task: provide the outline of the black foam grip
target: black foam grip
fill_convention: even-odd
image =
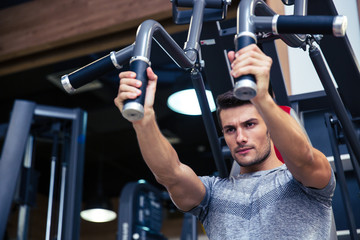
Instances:
[[[136,79],[140,80],[142,83],[141,87],[139,88],[142,92],[140,96],[139,96],[135,99],[130,99],[125,101],[124,103],[135,102],[142,104],[140,105],[144,105],[144,104],[146,89],[148,81],[147,72],[146,70],[149,66],[150,65],[146,62],[142,60],[135,60],[130,63],[130,71],[132,71],[136,73]]]
[[[110,71],[114,69],[115,69],[109,55],[98,60],[93,62],[78,70],[74,72],[69,74],[68,77],[70,83],[73,88],[76,89],[92,81]]]
[[[334,16],[279,16],[277,22],[277,29],[278,33],[286,33],[307,34],[333,34],[333,28]]]
[[[249,36],[245,35],[238,37],[235,42],[235,47],[236,51],[237,51],[249,45],[256,43],[255,39]],[[242,80],[243,79],[247,79],[252,81],[256,83],[255,78],[253,75],[244,75],[237,78],[235,78],[234,81],[237,82]]]

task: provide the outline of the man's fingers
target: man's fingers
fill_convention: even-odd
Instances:
[[[262,63],[260,60],[253,58],[246,58],[240,61],[232,63],[232,68],[231,73],[233,77],[238,77],[241,75],[248,74],[252,71],[251,70],[256,68],[257,67],[262,67]]]
[[[115,105],[119,108],[119,109],[121,112],[124,104],[124,101],[128,99],[134,99],[138,97],[141,93],[141,91],[135,88],[135,89],[131,87],[124,85],[120,85],[119,90],[119,92],[117,96],[114,100]]]
[[[142,83],[141,81],[136,79],[130,78],[122,78],[120,81],[120,86],[123,85],[127,85],[137,88],[141,87]]]
[[[231,64],[234,60],[235,58],[235,52],[234,51],[230,51],[229,53],[228,51],[228,58]]]
[[[230,74],[234,77],[238,77],[242,75],[251,74],[258,75],[264,73],[270,69],[272,63],[272,59],[264,54],[254,43],[242,49],[235,53],[235,58],[231,65],[232,70]]]
[[[259,53],[255,51],[248,51],[250,52],[245,52],[241,54],[239,53],[236,54],[237,56],[234,60],[231,65],[233,67],[238,64],[244,62],[245,62],[254,61],[249,63],[256,63],[255,59],[256,60],[261,60],[259,61],[266,60],[266,56],[264,56],[264,54]]]
[[[136,77],[136,73],[131,71],[123,71],[125,72],[121,72],[119,75],[120,79],[125,78],[134,78]]]
[[[147,71],[147,75],[149,80],[152,81],[157,80],[158,77],[157,76],[153,71],[151,67],[148,67],[146,71]]]
[[[130,71],[121,72],[119,75],[120,79],[120,84],[118,90],[118,94],[114,101],[115,104],[121,112],[124,104],[127,99],[134,99],[142,94],[146,94],[144,108],[146,105],[148,109],[152,107],[154,100],[154,95],[156,90],[156,86],[158,77],[157,76],[150,67],[146,69],[147,73],[148,82],[146,92],[139,89],[143,84],[140,80],[136,79],[136,75],[134,72]]]
[[[137,96],[141,94],[141,90],[139,89],[135,86],[133,86],[129,84],[120,84],[119,89],[119,93],[128,92],[136,95]]]
[[[238,57],[238,55],[241,55],[247,52],[251,52],[252,51],[260,53],[262,53],[262,52],[259,47],[255,44],[251,44],[249,45],[245,47],[244,47],[235,53],[235,57]]]

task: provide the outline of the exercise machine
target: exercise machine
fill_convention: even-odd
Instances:
[[[130,240],[134,239],[149,240],[166,240],[167,238],[161,232],[164,213],[163,209],[166,202],[171,202],[170,198],[167,192],[160,191],[159,189],[148,183],[144,180],[138,180],[140,181],[127,183],[121,191],[119,203],[119,212],[117,240]],[[181,234],[181,240],[197,240],[197,218],[188,213],[184,213],[183,224]]]
[[[15,194],[20,206],[17,239],[27,239],[30,210],[34,203],[34,194],[36,194],[36,173],[33,169],[33,154],[36,137],[49,139],[52,143],[52,153],[49,157],[50,162],[49,196],[46,229],[46,239],[79,239],[80,214],[82,195],[82,188],[85,142],[87,116],[86,112],[80,109],[71,109],[40,105],[30,101],[16,100],[13,107],[2,151],[0,163],[0,174],[1,178],[0,185],[0,240],[4,237],[7,221]],[[55,179],[60,179],[60,186],[57,187]],[[59,203],[57,208],[53,207],[56,199]],[[57,157],[61,148],[62,152],[61,158]],[[60,168],[60,177],[56,173],[58,168]],[[18,178],[22,184],[17,187]],[[40,130],[36,127],[41,126]],[[56,194],[59,198],[55,199]]]
[[[331,42],[335,39],[340,39],[340,44],[345,50],[350,69],[352,76],[351,80],[360,80],[359,70],[346,35],[347,18],[338,15],[332,1],[325,1],[319,6],[314,3],[309,3],[305,0],[291,1],[282,0],[285,5],[294,5],[294,11],[293,15],[282,16],[277,14],[262,0],[242,0],[239,4],[235,30],[226,31],[234,34],[235,51],[254,43],[261,44],[265,52],[275,60],[275,72],[281,73],[281,68],[278,62],[277,55],[273,40],[280,38],[290,47],[309,49],[309,55],[318,74],[333,108],[338,117],[351,150],[356,160],[360,162],[360,146],[358,137],[354,126],[347,110],[357,114],[360,111],[349,103],[349,97],[345,98],[346,102],[344,104],[331,80],[329,71],[326,67],[320,48],[322,41]],[[200,40],[200,34],[203,24],[215,33],[214,38],[221,39],[223,33],[219,26],[218,21],[225,19],[227,8],[231,1],[227,0],[172,0],[174,20],[176,24],[182,24],[189,23],[188,37],[183,49],[177,44],[158,22],[151,20],[146,20],[139,26],[134,43],[117,52],[113,51],[108,55],[74,72],[62,77],[62,83],[65,89],[70,93],[99,76],[115,68],[121,70],[123,64],[129,64],[131,70],[137,74],[137,78],[143,82],[141,91],[145,89],[147,84],[146,68],[151,65],[150,58],[152,39],[160,46],[179,67],[189,72],[200,103],[204,123],[220,177],[228,177],[228,171],[224,163],[223,155],[206,97],[202,71],[206,72],[209,67],[203,57]],[[250,99],[256,95],[256,85],[253,75],[243,76],[238,79],[233,79],[227,74],[226,88],[232,87],[236,96],[240,99]],[[140,120],[143,116],[144,94],[135,100],[126,101],[122,112],[124,117],[130,121]],[[283,83],[272,78],[271,82],[279,104],[290,105]],[[350,85],[343,72],[336,70],[333,57],[329,64],[335,78],[342,90]],[[226,61],[226,55],[222,66],[227,66],[226,71],[229,71],[229,65]],[[327,52],[332,52],[326,45],[325,57],[329,59]],[[193,10],[178,11],[182,7],[189,7]],[[325,14],[318,10],[326,8]],[[308,11],[316,14],[308,15]],[[351,90],[351,97],[355,96]],[[215,21],[215,25],[210,23]]]

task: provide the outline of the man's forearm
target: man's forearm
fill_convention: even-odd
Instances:
[[[144,123],[134,123],[133,126],[135,130],[142,155],[146,163],[158,181],[164,185],[171,184],[173,180],[174,175],[173,171],[175,171],[179,166],[181,164],[179,160],[176,152],[172,146],[162,134],[157,124],[154,115]]]
[[[296,120],[279,108],[271,98],[267,98],[260,102],[255,102],[254,104],[262,116],[266,123],[270,132],[270,135],[275,145],[280,152],[288,168],[294,177],[304,185],[310,187],[321,189],[327,185],[331,176],[331,168],[329,163],[324,154],[312,147],[308,139],[301,126],[296,121]]]
[[[293,164],[298,165],[306,164],[307,160],[312,158],[312,148],[307,136],[303,131],[300,125],[288,114],[278,107],[276,103],[269,97],[254,103],[257,109],[262,116],[270,132],[271,137],[275,145],[281,153],[284,159],[288,161],[292,161]]]
[[[205,189],[202,183],[193,170],[189,167],[181,163],[175,150],[164,136],[162,135],[154,117],[153,117],[144,124],[133,124],[134,128],[136,132],[139,144],[144,160],[156,178],[158,182],[164,186],[168,191],[172,200],[177,207],[183,211],[187,211],[198,205],[202,200],[205,195]]]

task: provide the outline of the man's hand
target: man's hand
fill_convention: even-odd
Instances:
[[[312,147],[306,135],[303,130],[299,125],[291,116],[280,109],[273,100],[268,92],[270,72],[272,63],[272,59],[264,54],[254,43],[238,51],[237,53],[229,52],[228,56],[231,63],[232,70],[231,75],[236,78],[242,75],[251,74],[255,76],[257,84],[257,95],[251,101],[261,115],[265,122],[270,133],[271,138],[283,157],[287,167],[295,178],[305,186],[321,189],[328,184],[331,176],[331,167],[325,155],[316,149]]]
[[[268,96],[268,89],[269,85],[270,71],[272,63],[272,59],[266,55],[260,50],[256,44],[252,44],[245,47],[236,52],[232,51],[228,53],[228,57],[231,63],[232,70],[231,74],[235,79],[243,75],[251,74],[255,76],[257,87],[257,95],[250,101],[261,101],[264,97]]]
[[[142,85],[142,81],[136,79],[136,74],[131,71],[122,72],[119,74],[120,82],[118,93],[117,97],[113,100],[115,104],[121,112],[123,108],[125,100],[129,99],[133,99],[137,98],[140,94],[145,94],[144,111],[144,119],[151,114],[153,114],[153,108],[155,96],[157,82],[158,76],[152,71],[151,67],[147,68],[148,84],[146,89],[146,93],[142,93],[138,88]],[[138,120],[141,121],[143,120]]]

